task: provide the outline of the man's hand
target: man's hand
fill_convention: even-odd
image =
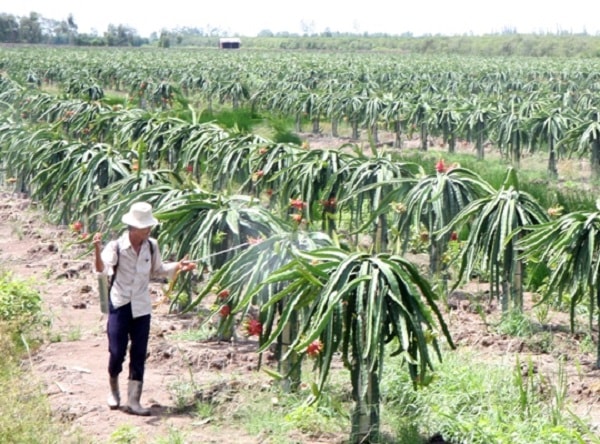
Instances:
[[[195,269],[196,269],[196,263],[188,260],[185,258],[178,262],[177,269],[180,271],[185,271],[183,272],[191,271]]]
[[[102,233],[98,232],[94,234],[92,242],[93,242],[95,249],[94,251],[96,272],[103,272],[104,266],[101,256],[102,237]]]

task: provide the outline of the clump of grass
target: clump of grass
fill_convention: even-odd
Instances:
[[[216,375],[214,380],[200,385],[191,380],[178,380],[172,383],[169,388],[175,403],[175,412],[194,415],[208,434],[213,426],[217,431],[222,424],[239,429],[239,442],[244,442],[244,436],[261,437],[262,441],[273,443],[305,442],[308,436],[337,437],[331,442],[338,442],[340,437],[346,437],[349,424],[348,407],[345,402],[340,402],[340,395],[335,390],[331,393],[324,395],[320,402],[310,405],[305,402],[312,392],[309,385],[304,385],[300,393],[285,393],[263,373],[260,372],[252,375],[244,374],[243,378],[230,374],[225,377]]]
[[[302,144],[302,140],[299,135],[292,131],[291,127],[293,126],[291,119],[287,118],[283,118],[270,117],[269,122],[270,126],[273,133],[272,136],[272,140],[276,143],[291,143],[295,144],[300,145]]]
[[[562,371],[556,377],[534,373],[532,363],[488,363],[475,360],[475,356],[465,350],[445,354],[444,362],[436,369],[436,376],[429,386],[415,390],[407,372],[399,372],[392,361],[387,366],[382,382],[387,414],[398,427],[397,435],[401,436],[410,424],[417,424],[423,436],[432,436],[438,433],[451,442],[467,442],[471,444],[498,443],[520,444],[578,442],[599,443],[600,441],[583,421],[570,413],[565,401],[566,380]]]
[[[61,426],[53,419],[50,407],[39,383],[29,374],[25,374],[20,365],[20,358],[21,348],[13,341],[14,331],[10,331],[10,324],[0,323],[0,353],[3,357],[0,361],[0,443],[57,443],[67,442],[61,432]]]
[[[47,318],[43,315],[41,298],[39,293],[29,282],[14,278],[9,272],[0,272],[0,320],[6,327],[5,333],[10,333],[13,345],[17,347],[24,345],[23,338],[35,342],[41,341],[44,329],[48,326],[49,322]]]
[[[157,438],[154,444],[185,444],[189,442],[187,435],[181,431],[173,427],[171,427],[168,432],[168,436],[164,438],[161,437]]]
[[[203,324],[196,328],[192,328],[184,330],[179,331],[170,335],[170,338],[174,340],[193,341],[202,341],[207,340],[213,338],[216,332],[214,326]]]
[[[502,315],[500,322],[496,326],[497,333],[520,337],[531,337],[535,332],[535,326],[529,317],[524,313],[518,310],[512,310]]]
[[[133,426],[128,424],[123,424],[116,428],[114,432],[110,435],[109,442],[111,444],[131,444],[141,442],[140,437],[141,439],[139,428]]]
[[[206,111],[201,114],[200,121],[204,123],[214,121],[223,128],[230,129],[235,129],[243,133],[247,133],[251,132],[254,126],[258,124],[261,120],[260,116],[254,114],[251,110],[243,108],[236,109],[222,109],[216,112],[210,112]]]
[[[196,395],[198,391],[198,387],[192,381],[182,380],[178,380],[169,384],[169,392],[175,404],[174,411],[177,412],[184,412],[189,410],[191,405],[193,405],[196,401]]]
[[[62,433],[63,425],[59,425],[52,416],[51,410],[40,384],[21,365],[22,358],[30,351],[29,342],[35,343],[40,333],[40,323],[45,323],[41,313],[41,302],[39,294],[27,282],[15,279],[9,273],[0,273],[0,354],[2,358],[0,362],[0,443],[64,443],[69,442]]]
[[[275,143],[289,143],[294,144],[301,145],[302,139],[298,135],[291,131],[287,130],[283,130],[275,133],[274,138]]]
[[[346,437],[349,421],[349,417],[336,407],[335,403],[331,403],[326,400],[318,404],[306,405],[306,397],[301,393],[296,395],[280,392],[274,387],[267,390],[252,394],[253,398],[251,403],[245,402],[239,404],[234,413],[234,417],[243,424],[247,432],[251,435],[260,434],[264,436],[266,431],[269,437],[269,442],[303,442],[299,437],[301,433],[311,436],[329,436]],[[238,399],[248,399],[249,393]],[[296,436],[296,440],[290,441],[292,436]]]

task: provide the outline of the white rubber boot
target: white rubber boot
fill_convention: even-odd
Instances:
[[[142,388],[143,384],[142,381],[128,380],[128,402],[125,407],[125,411],[132,414],[142,416],[151,416],[151,411],[147,408],[143,408],[140,404],[140,400],[142,392]]]
[[[109,375],[109,380],[110,392],[108,396],[107,403],[111,410],[118,409],[120,404],[120,397],[118,381],[118,377],[110,377]]]

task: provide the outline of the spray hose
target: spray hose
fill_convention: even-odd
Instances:
[[[187,260],[187,254],[183,260],[190,262],[199,263],[204,262],[208,259],[215,256],[239,249],[240,248],[250,245],[250,243],[246,242],[227,249],[216,252],[203,257],[202,259]],[[165,297],[167,299],[172,292],[181,270],[177,269],[173,278],[170,282]]]

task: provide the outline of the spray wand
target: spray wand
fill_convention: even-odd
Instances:
[[[250,245],[250,243],[246,242],[227,249],[223,250],[207,255],[200,259],[191,260],[187,260],[187,254],[182,261],[198,263],[206,262],[206,260],[212,257],[216,256],[233,251],[246,246]],[[174,287],[181,270],[177,269],[173,278],[170,283],[166,293],[164,297],[168,298],[172,291]]]

